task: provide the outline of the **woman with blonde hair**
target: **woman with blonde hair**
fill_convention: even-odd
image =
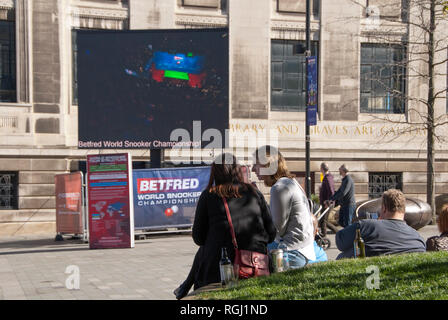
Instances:
[[[257,175],[258,179],[263,181],[266,186],[271,187],[270,192],[270,208],[274,224],[277,230],[277,235],[275,241],[267,246],[270,250],[278,248],[281,243],[286,250],[289,262],[290,268],[299,268],[307,265],[309,261],[316,259],[314,248],[314,230],[308,200],[303,189],[295,179],[295,176],[289,172],[286,162],[282,154],[274,146],[263,146],[256,150],[254,155],[255,161],[252,170]]]
[[[432,237],[427,239],[426,245],[427,251],[448,251],[448,204],[445,204],[442,209],[437,219],[438,228],[442,235]]]

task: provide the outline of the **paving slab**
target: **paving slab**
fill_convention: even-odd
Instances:
[[[82,300],[103,299],[124,300],[128,299],[159,300],[175,299],[172,292],[186,277],[192,264],[197,248],[189,234],[153,236],[145,240],[137,240],[134,249],[118,249],[90,250],[88,245],[80,240],[66,240],[59,242],[54,242],[54,234],[49,235],[7,238],[0,238],[0,299],[59,300]],[[437,227],[431,225],[418,230],[424,239],[438,234]],[[326,251],[330,260],[334,260],[339,253],[335,246],[335,234],[328,235],[332,243],[332,247]],[[74,272],[68,274],[69,266],[79,269],[79,282],[73,281]],[[79,283],[79,289],[75,288]]]

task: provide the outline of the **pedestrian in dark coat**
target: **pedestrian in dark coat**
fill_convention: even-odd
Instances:
[[[348,170],[344,164],[339,168],[339,172],[343,179],[340,187],[334,194],[330,199],[330,201],[334,201],[341,206],[339,213],[339,225],[345,228],[346,227],[352,224],[352,220],[356,209],[355,188],[353,180],[348,174]]]
[[[334,179],[333,175],[329,172],[329,168],[327,164],[323,162],[320,167],[321,171],[321,172],[324,176],[320,189],[319,198],[320,203],[325,209],[326,207],[325,202],[330,199],[333,195],[335,191],[334,186]]]
[[[329,165],[324,162],[320,165],[321,172],[324,176],[320,189],[319,195],[319,199],[324,211],[328,206],[328,202],[331,198],[335,192],[334,185],[334,179],[333,175],[329,171]],[[324,238],[327,234],[327,221],[329,213],[327,213],[319,222],[319,227],[321,231],[321,234]]]

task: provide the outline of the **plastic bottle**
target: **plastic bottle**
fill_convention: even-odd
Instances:
[[[221,250],[221,259],[219,263],[220,272],[221,280],[221,284],[224,286],[230,285],[234,278],[234,271],[233,266],[229,258],[227,252],[227,250],[224,246]]]

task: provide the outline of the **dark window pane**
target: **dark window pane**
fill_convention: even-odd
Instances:
[[[361,107],[361,112],[384,113],[404,113],[404,108],[403,97],[405,93],[405,84],[406,70],[405,65],[402,60],[405,56],[405,49],[401,46],[389,46],[381,44],[361,44],[361,77],[360,81]],[[397,96],[396,92],[401,93]]]
[[[0,172],[0,210],[11,210],[18,209],[18,172]]]
[[[284,55],[287,56],[294,56],[295,46],[295,44],[290,42],[289,43],[285,43],[284,48]]]
[[[361,51],[361,59],[366,63],[368,63],[372,61],[373,53],[373,47],[369,46],[362,46]]]
[[[283,43],[275,42],[277,41],[272,41],[271,48],[271,52],[273,59],[274,57],[278,57],[282,58],[283,56]]]
[[[12,21],[0,21],[0,101],[5,102],[17,102],[16,91],[16,64],[15,41],[15,23]]]
[[[363,93],[361,94],[360,105],[361,111],[368,111],[369,109],[369,94],[365,94]]]
[[[402,190],[403,188],[402,177],[402,173],[394,172],[369,172],[369,183],[368,187],[369,199],[380,198],[384,192],[391,189],[395,189]]]
[[[297,90],[299,89],[299,78],[297,77],[288,77],[286,80],[286,89]]]
[[[72,104],[77,105],[78,103],[78,93],[77,74],[77,35],[76,30],[72,30]]]
[[[300,64],[299,60],[297,59],[293,60],[287,60],[285,63],[285,72],[288,73],[292,73],[296,75],[298,75],[299,74]]]
[[[283,101],[284,105],[291,107],[295,107],[297,108],[299,104],[299,95],[296,93],[288,93],[290,92],[283,94]]]
[[[271,110],[276,111],[305,111],[306,89],[305,75],[306,69],[304,51],[305,45],[305,41],[272,40],[271,45]],[[314,41],[311,44],[311,49],[312,55],[318,56],[318,42]]]
[[[361,92],[370,92],[371,90],[371,76],[372,78],[371,71],[371,66],[369,65],[362,65],[361,68],[361,88],[362,88]]]

